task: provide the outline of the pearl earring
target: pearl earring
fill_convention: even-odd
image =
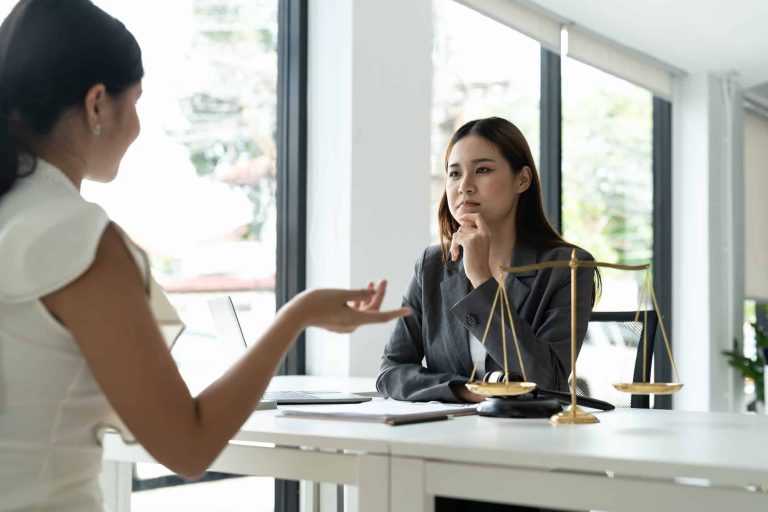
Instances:
[[[102,128],[100,123],[96,123],[93,128],[93,132],[95,136],[99,136],[101,134]]]

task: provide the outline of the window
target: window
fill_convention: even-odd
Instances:
[[[445,173],[444,164],[445,151],[451,136],[465,122],[478,118],[494,116],[504,117],[518,126],[526,137],[534,155],[538,155],[539,145],[540,45],[535,41],[484,15],[450,0],[435,0],[433,4],[434,16],[432,145],[431,230],[433,244],[438,242],[437,207],[444,188]]]
[[[83,196],[100,204],[149,254],[156,279],[166,290],[188,328],[172,352],[194,394],[217,377],[232,362],[216,344],[215,332],[207,307],[206,299],[226,294],[231,295],[239,312],[246,339],[255,340],[274,318],[276,267],[276,164],[278,0],[196,0],[189,2],[166,2],[99,0],[95,3],[125,23],[141,44],[145,68],[144,93],[138,105],[143,132],[125,156],[118,179],[109,184],[83,183]],[[202,504],[197,493],[167,491],[150,499],[145,492],[134,495],[135,510],[174,510],[168,501],[179,510],[191,510],[188,498]],[[148,465],[139,465],[137,474],[164,485],[166,473]],[[263,510],[273,510],[272,479],[266,479],[260,499],[248,502],[263,504]],[[232,483],[218,483],[228,486],[227,495],[235,492]]]
[[[740,346],[733,346],[735,350],[741,349],[741,355],[753,361],[761,362],[763,355],[758,353],[757,340],[755,324],[762,328],[760,314],[764,317],[765,313],[765,306],[753,300],[746,299],[744,303],[743,344]],[[745,409],[755,411],[760,406],[756,403],[758,399],[757,390],[757,384],[753,378],[744,376],[739,372],[737,374],[744,377],[744,395]],[[764,407],[764,403],[760,405]]]
[[[564,58],[562,72],[563,137],[562,148],[562,229],[566,239],[590,251],[597,260],[627,264],[642,264],[651,262],[653,255],[653,218],[654,196],[653,163],[653,95],[646,90],[572,59]],[[595,309],[605,311],[632,311],[636,309],[644,277],[643,272],[624,272],[602,268],[603,294]]]

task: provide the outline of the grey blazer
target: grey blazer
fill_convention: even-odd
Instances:
[[[403,300],[403,305],[412,308],[413,314],[398,320],[385,348],[376,384],[378,391],[386,396],[401,400],[458,402],[449,385],[452,381],[467,382],[473,367],[469,345],[469,332],[481,341],[498,283],[491,278],[474,290],[465,274],[462,261],[443,263],[439,245],[427,248],[415,266],[415,272]],[[547,389],[567,390],[567,380],[570,373],[570,268],[540,270],[507,276],[505,284],[520,345],[521,355],[528,379]],[[591,308],[594,269],[577,269],[577,351],[585,336]],[[519,240],[512,256],[512,267],[547,261],[570,260],[572,247],[561,247],[540,249]],[[488,352],[486,371],[504,369],[499,310],[498,305],[485,345]],[[506,325],[507,348],[510,377],[522,377],[510,328]],[[593,259],[587,251],[577,250],[578,259]]]

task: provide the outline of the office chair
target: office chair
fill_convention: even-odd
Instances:
[[[579,394],[610,402],[618,408],[650,408],[650,400],[648,395],[630,395],[617,391],[612,384],[619,382],[641,382],[643,378],[643,319],[644,311],[641,311],[637,322],[633,322],[637,312],[592,312],[584,342],[577,358],[577,390]],[[645,367],[646,381],[652,381],[652,359],[658,323],[656,312],[650,309],[647,313],[647,337]]]

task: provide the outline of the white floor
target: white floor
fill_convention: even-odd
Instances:
[[[132,493],[131,508],[132,512],[274,512],[274,479],[258,477],[244,477],[183,485]]]

